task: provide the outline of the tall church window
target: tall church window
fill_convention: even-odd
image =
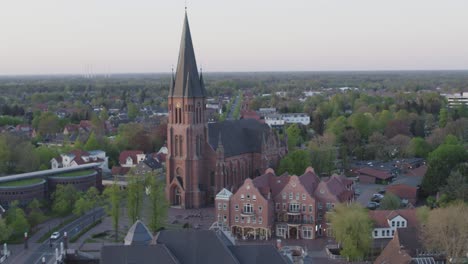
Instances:
[[[183,156],[183,143],[182,136],[179,136],[179,152],[180,156]]]
[[[178,148],[179,143],[178,141],[178,137],[176,134],[175,139],[175,143],[174,152],[174,156],[178,156],[178,150],[179,146]]]

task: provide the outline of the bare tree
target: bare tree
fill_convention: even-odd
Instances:
[[[454,259],[462,257],[468,250],[468,206],[462,203],[457,203],[444,208],[435,209],[430,212],[426,224],[422,229],[422,233],[424,244],[428,249],[440,251],[441,250],[446,253],[448,259]]]

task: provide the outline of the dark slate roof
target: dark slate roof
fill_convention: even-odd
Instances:
[[[176,97],[205,97],[204,85],[202,83],[199,76],[192,42],[187,13],[185,13],[185,16],[181,41],[177,68],[175,78],[173,85],[170,90],[169,96]]]
[[[221,122],[208,124],[209,143],[215,151],[218,147],[219,136],[221,135],[221,139],[224,150],[224,156],[229,157],[246,153],[260,153],[262,144],[263,136],[267,137],[269,129],[268,125],[259,123],[258,121],[251,119],[243,119],[239,120],[228,120]]]
[[[153,238],[150,231],[149,230],[144,224],[144,223],[139,220],[137,220],[134,224],[129,230],[125,238],[125,245],[149,245],[151,242]]]
[[[206,230],[176,230],[170,231],[165,230],[160,231],[156,239],[156,244],[164,244],[181,263],[188,264],[204,263],[205,264],[217,263],[230,264],[239,263],[231,252],[223,242],[218,237],[215,232]]]
[[[131,246],[120,245],[116,246],[106,246],[102,247],[101,254],[101,264],[152,264],[156,263],[173,264],[177,264],[181,263],[170,252],[165,245],[139,245]]]
[[[152,157],[152,155],[147,155],[145,160],[143,161],[146,165],[152,169],[157,169],[162,168],[162,166],[160,162]]]
[[[273,245],[240,245],[238,246],[230,246],[228,247],[231,251],[242,264],[254,264],[261,263],[276,264],[280,264],[291,263],[284,257],[283,257]]]

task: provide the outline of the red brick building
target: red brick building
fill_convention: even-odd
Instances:
[[[267,168],[276,166],[287,151],[285,142],[280,141],[277,134],[266,125],[250,119],[240,120],[230,120],[219,123],[207,123],[206,114],[206,93],[202,74],[198,72],[187,16],[185,15],[183,30],[176,73],[173,75],[168,98],[168,133],[167,143],[168,149],[166,183],[166,196],[171,205],[183,208],[198,208],[214,202],[214,197],[221,189],[236,190],[246,178],[252,178],[258,175]]]
[[[346,203],[354,200],[353,181],[343,176],[334,175],[331,177],[320,180],[310,166],[301,176],[283,174],[278,177],[272,169],[267,169],[263,175],[254,179],[246,179],[241,187],[233,194],[225,189],[218,193],[215,205],[217,221],[230,227],[232,233],[243,238],[267,239],[273,236],[284,238],[296,238],[313,239],[327,231],[327,226],[325,218],[325,213],[334,207],[335,203]]]

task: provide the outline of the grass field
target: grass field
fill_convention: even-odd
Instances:
[[[84,170],[82,171],[76,171],[60,174],[54,175],[51,177],[76,177],[89,175],[97,171],[93,170]]]
[[[14,181],[10,182],[0,183],[0,187],[8,187],[25,186],[39,183],[44,180],[40,178],[33,178],[31,179],[27,179]]]

